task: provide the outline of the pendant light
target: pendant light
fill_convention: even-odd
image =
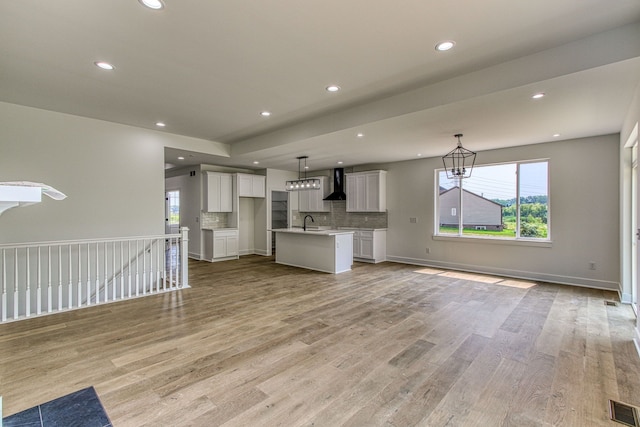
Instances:
[[[460,139],[464,134],[457,134],[453,136],[458,140],[456,148],[444,156],[442,158],[445,171],[448,179],[461,179],[470,177],[475,163],[476,153],[467,149],[463,148]]]
[[[307,178],[307,171],[308,167],[306,163],[307,156],[297,156],[298,162],[298,179],[294,180],[286,181],[286,190],[289,191],[316,190],[320,190],[320,180],[317,178]],[[304,178],[302,177],[301,168],[301,164],[304,159]]]

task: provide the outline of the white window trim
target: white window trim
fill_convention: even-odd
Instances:
[[[516,238],[508,238],[492,237],[484,235],[480,236],[457,234],[438,234],[439,226],[440,198],[439,197],[439,173],[446,170],[443,168],[435,169],[434,172],[434,208],[435,206],[434,217],[433,232],[432,236],[433,240],[454,241],[473,243],[480,241],[484,243],[499,244],[522,246],[552,247],[551,230],[551,209],[550,180],[551,160],[548,158],[537,159],[477,165],[473,168],[511,164],[515,164],[517,173],[516,192],[516,209],[517,213],[516,224]],[[541,162],[547,162],[547,237],[543,239],[539,238],[535,239],[523,237],[519,237],[520,229],[520,187],[519,183],[520,165],[531,163],[539,163]]]

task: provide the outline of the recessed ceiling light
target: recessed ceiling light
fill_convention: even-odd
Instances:
[[[531,97],[534,99],[539,99],[544,97],[546,93],[540,92],[535,94]]]
[[[271,112],[267,111],[263,111],[259,114],[264,117],[269,117],[271,114]]]
[[[259,164],[259,161],[253,161],[254,166],[255,165]]]
[[[423,154],[419,153],[418,152],[417,157],[421,157],[422,155]]]
[[[451,49],[456,45],[455,41],[451,40],[446,40],[440,42],[436,44],[435,49],[438,51],[447,51]]]
[[[163,9],[164,5],[162,1],[160,0],[139,0],[140,3],[145,6],[151,9],[158,10]]]
[[[155,122],[156,126],[160,127],[164,127],[167,125],[163,122],[156,122],[156,124]]]
[[[343,164],[343,161],[338,161],[337,164]]]
[[[101,61],[97,61],[93,63],[98,67],[104,70],[114,70],[115,68],[113,65],[107,62]]]
[[[561,135],[559,133],[555,133],[554,135],[553,133],[553,137],[558,137]]]
[[[184,160],[185,158],[181,156],[180,157],[179,155],[178,160]]]
[[[359,138],[365,137],[364,136],[364,134],[362,133],[357,133],[356,137],[357,136]]]
[[[340,89],[340,87],[336,85],[330,85],[326,87],[326,90],[329,92],[338,92]]]

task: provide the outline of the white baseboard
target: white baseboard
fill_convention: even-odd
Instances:
[[[584,287],[619,292],[619,283],[608,281],[596,280],[587,278],[557,275],[538,272],[533,272],[516,270],[482,266],[437,261],[391,256],[387,255],[387,261],[431,267],[449,269],[476,273],[489,274],[519,279],[579,286]]]
[[[638,327],[636,324],[636,327],[634,329],[634,337],[633,341],[637,352],[639,357],[640,357],[640,330],[639,332]]]

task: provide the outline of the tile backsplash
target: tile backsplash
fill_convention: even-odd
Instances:
[[[201,212],[201,228],[206,229],[229,228],[229,214],[221,212]]]
[[[388,228],[387,212],[346,212],[346,201],[331,201],[331,212],[301,212],[294,210],[293,215],[297,218],[292,221],[292,226],[303,226],[303,217],[307,214],[313,215],[314,221],[313,226],[328,226],[332,228],[344,227],[363,228]]]

